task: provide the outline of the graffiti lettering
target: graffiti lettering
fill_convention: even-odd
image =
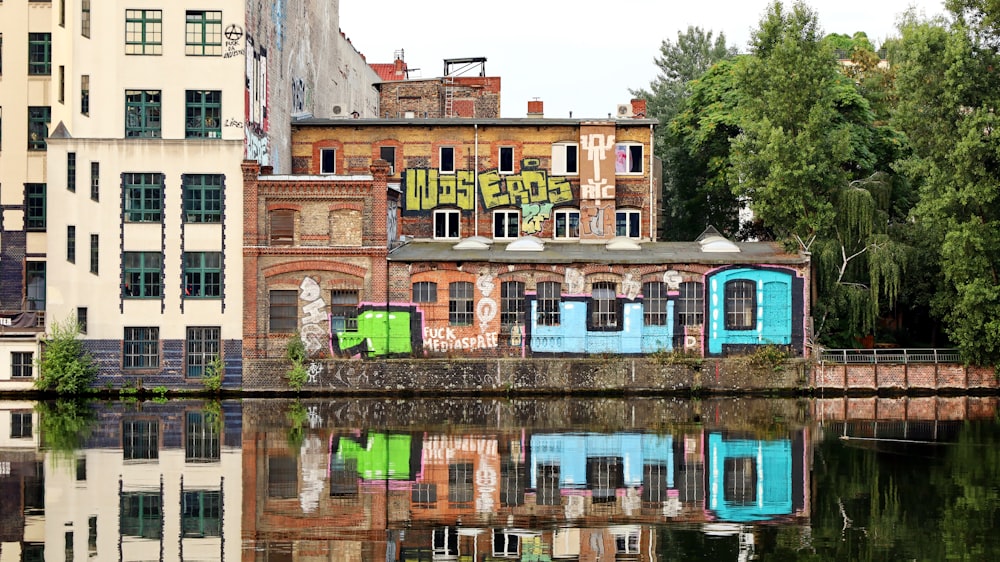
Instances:
[[[542,229],[542,222],[551,218],[553,204],[549,203],[531,204],[522,205],[522,229],[525,234],[538,234]]]
[[[570,182],[564,177],[549,177],[544,170],[526,170],[519,174],[502,176],[495,170],[479,173],[479,185],[484,207],[489,210],[500,206],[538,204],[546,203],[555,204],[572,201],[572,192]]]
[[[601,237],[605,235],[605,217],[610,214],[613,209],[613,205],[609,204],[605,204],[594,207],[589,207],[582,209],[583,218],[582,222],[584,231],[594,236]]]
[[[241,128],[244,126],[243,122],[233,118],[229,118],[224,121],[223,125],[226,127],[236,127]]]
[[[444,328],[424,327],[423,334],[423,340],[424,348],[430,351],[443,352],[458,350],[473,350],[492,349],[498,347],[498,333],[486,333],[476,336],[458,337],[451,327]]]
[[[606,159],[609,151],[613,148],[615,140],[614,135],[592,134],[588,135],[584,135],[580,138],[583,149],[587,154],[587,159],[593,162],[594,174],[594,180],[600,180],[602,176],[600,170],[600,162]]]
[[[316,356],[325,346],[328,335],[326,308],[326,303],[321,297],[321,290],[319,285],[313,278],[305,277],[300,285],[300,299],[308,302],[302,307],[303,315],[300,332],[303,343],[309,356]]]
[[[463,210],[474,210],[474,174],[469,171],[460,171],[453,174],[447,174],[441,175],[437,169],[408,169],[403,172],[404,206],[404,212],[411,212],[428,211],[442,205],[453,205]]]
[[[478,184],[483,206],[488,210],[504,206],[550,205],[573,201],[572,187],[566,177],[549,177],[544,170],[525,170],[518,174],[501,176],[495,169],[479,173]],[[403,171],[404,211],[410,213],[430,210],[438,206],[453,205],[465,210],[473,210],[476,182],[475,172],[468,170],[460,170],[453,174],[441,174],[437,169],[411,168]]]
[[[606,199],[615,199],[615,184],[608,185],[608,180],[602,179],[600,180],[590,180],[586,183],[581,185],[581,199],[593,199],[597,200]]]
[[[490,296],[495,286],[494,279],[491,274],[486,273],[479,276],[477,280],[477,286],[481,293],[482,297],[477,304],[476,315],[480,325],[480,330],[485,333],[490,323],[496,316],[498,309],[496,301]]]

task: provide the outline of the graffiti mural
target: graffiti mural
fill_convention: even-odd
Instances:
[[[300,334],[308,356],[315,357],[325,348],[329,326],[329,320],[325,301],[322,297],[320,285],[313,279],[306,276],[300,284],[300,300],[306,303],[302,307]]]
[[[362,356],[369,357],[393,355],[410,355],[415,350],[421,350],[424,346],[422,313],[413,305],[362,304],[358,309],[357,330],[334,332],[330,334],[331,351],[338,356]]]
[[[573,202],[572,188],[567,178],[550,176],[543,170],[537,169],[538,159],[522,160],[522,170],[520,174],[500,175],[497,170],[481,171],[478,176],[478,189],[483,207],[487,210],[505,206],[519,206],[538,205],[533,215],[548,214],[554,204]],[[425,212],[444,205],[454,206],[470,212],[474,209],[477,177],[475,172],[470,170],[459,170],[454,173],[442,174],[437,169],[423,168],[408,168],[402,172],[403,212],[409,214]]]
[[[270,152],[268,142],[269,123],[268,118],[268,79],[267,66],[268,58],[267,47],[258,44],[248,31],[246,35],[246,81],[244,130],[245,128],[245,158],[258,161],[262,165],[275,165],[270,160]]]

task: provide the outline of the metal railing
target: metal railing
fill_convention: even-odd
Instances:
[[[823,362],[846,364],[875,364],[940,363],[962,363],[958,349],[924,349],[886,348],[884,349],[829,349],[821,351],[819,359]]]

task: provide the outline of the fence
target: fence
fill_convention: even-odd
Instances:
[[[828,349],[821,352],[819,358],[821,362],[825,362],[841,364],[900,364],[923,363],[961,363],[960,355],[957,349],[921,349],[889,348],[887,349]]]

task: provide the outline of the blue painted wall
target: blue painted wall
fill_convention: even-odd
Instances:
[[[636,487],[642,484],[644,464],[648,462],[666,463],[668,472],[668,486],[673,487],[672,436],[634,433],[589,434],[535,434],[530,438],[530,487],[537,488],[538,465],[553,464],[560,466],[560,488],[585,488],[588,484],[586,477],[586,463],[588,458],[601,457],[618,457],[622,459],[624,470],[624,484],[628,487]]]
[[[537,302],[533,297],[529,302],[530,336],[530,348],[533,353],[546,353],[591,354],[606,353],[635,354],[672,349],[674,332],[674,301],[668,301],[668,322],[663,326],[644,326],[642,299],[623,302],[621,329],[616,331],[600,331],[588,330],[587,300],[582,298],[571,300],[565,298],[560,304],[560,324],[555,326],[538,325]]]
[[[792,299],[793,279],[792,273],[769,269],[734,268],[724,270],[711,274],[707,278],[708,314],[706,328],[709,354],[722,354],[724,345],[787,345],[792,343],[793,297]],[[725,322],[725,283],[734,280],[751,280],[757,285],[756,310],[756,326],[750,330],[727,330]]]
[[[787,439],[771,441],[743,440],[725,440],[720,433],[711,433],[708,440],[709,508],[715,512],[719,520],[739,522],[766,520],[779,515],[792,514],[792,442]],[[726,458],[751,458],[756,467],[756,495],[754,505],[740,505],[725,501],[725,484],[724,480],[725,462]]]

